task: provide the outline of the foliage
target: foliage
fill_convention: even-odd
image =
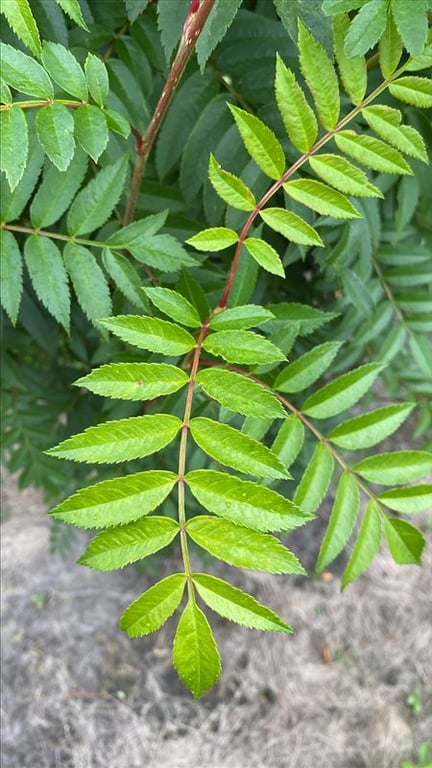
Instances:
[[[178,541],[183,569],[157,582],[125,610],[120,625],[132,638],[155,631],[186,601],[175,633],[173,659],[180,678],[197,698],[221,675],[219,653],[209,622],[196,599],[223,617],[254,629],[291,632],[292,628],[268,608],[227,581],[193,569],[189,550],[195,546],[232,566],[273,573],[305,575],[303,565],[279,537],[311,522],[331,487],[336,493],[315,569],[322,572],[349,544],[351,553],[342,578],[343,588],[364,573],[384,540],[397,564],[420,564],[425,537],[406,517],[431,507],[432,487],[424,481],[432,467],[427,444],[417,450],[363,454],[390,436],[415,410],[418,436],[426,435],[431,422],[430,298],[431,194],[424,169],[432,143],[430,128],[432,41],[428,25],[429,0],[417,0],[418,14],[405,14],[403,0],[325,0],[321,3],[248,0],[159,1],[69,2],[58,0],[47,15],[43,0],[10,0],[2,51],[2,303],[5,314],[5,461],[11,470],[22,469],[21,483],[38,483],[59,501],[51,513],[56,522],[99,530],[78,562],[101,571],[123,568]],[[405,401],[374,408],[373,388],[378,379]],[[59,502],[85,480],[92,483]],[[197,60],[187,60],[196,41]]]

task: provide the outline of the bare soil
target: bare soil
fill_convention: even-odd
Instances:
[[[127,605],[156,580],[172,570],[173,563],[158,564],[158,573],[141,575],[132,567],[114,574],[99,574],[74,564],[86,540],[82,537],[67,560],[49,554],[49,523],[43,501],[35,491],[18,492],[13,479],[7,477],[4,489],[5,520],[2,526],[3,611],[3,768],[399,768],[402,759],[415,756],[418,746],[432,735],[432,672],[431,581],[432,548],[429,541],[422,568],[396,566],[385,552],[380,553],[369,572],[341,595],[338,569],[324,579],[260,576],[230,569],[229,577],[280,613],[297,631],[293,636],[251,632],[211,616],[224,664],[222,679],[215,689],[197,703],[180,684],[171,665],[172,621],[155,636],[131,641],[118,629],[118,617]],[[305,562],[310,561],[315,543],[304,538],[309,528],[292,545]],[[416,716],[405,701],[415,691],[422,710]]]

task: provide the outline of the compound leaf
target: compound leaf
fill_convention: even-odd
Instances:
[[[182,682],[192,693],[195,698],[200,698],[207,690],[213,686],[220,676],[221,664],[219,653],[211,628],[205,615],[195,602],[189,601],[180,618],[174,640],[173,651],[173,663]]]
[[[69,332],[70,316],[70,298],[67,274],[61,252],[55,243],[47,237],[32,235],[25,240],[24,254],[26,265],[36,294],[51,315]]]
[[[243,244],[255,261],[267,271],[281,277],[285,277],[285,274],[282,262],[280,257],[276,250],[269,244],[267,242],[260,238],[249,237],[244,240]]]
[[[279,459],[269,448],[249,436],[230,426],[202,417],[196,417],[190,420],[190,428],[193,439],[201,449],[217,462],[246,474],[264,478],[284,479],[290,476]]]
[[[177,480],[177,475],[171,472],[161,470],[142,472],[100,482],[90,487],[79,490],[58,505],[50,512],[51,516],[64,522],[84,529],[105,528],[121,525],[134,521],[148,514],[161,505],[173,488]]]
[[[81,66],[73,54],[61,44],[48,41],[44,41],[42,48],[42,63],[53,81],[57,83],[65,92],[74,96],[85,102],[88,98],[88,92],[86,80],[83,70]]]
[[[328,449],[323,443],[319,443],[315,449],[297,488],[293,501],[307,513],[311,515],[318,509],[327,491],[330,484],[334,469],[334,460],[332,455]]]
[[[240,210],[250,211],[254,209],[256,205],[256,200],[254,195],[242,180],[233,174],[222,169],[215,157],[211,153],[210,157],[208,175],[211,183],[217,193],[222,200],[233,207]]]
[[[234,566],[273,573],[292,573],[305,575],[305,570],[295,555],[271,535],[252,530],[223,519],[210,517],[202,515],[187,521],[186,529],[191,538],[200,546],[214,556]]]
[[[69,235],[79,235],[92,232],[106,222],[120,198],[126,177],[128,158],[125,154],[114,163],[103,168],[77,195],[68,212],[67,224]]]
[[[142,349],[167,355],[182,355],[194,348],[196,342],[189,332],[175,324],[170,322],[151,317],[128,315],[130,316],[120,316],[99,321],[104,327],[127,343]]]
[[[305,222],[302,218],[291,212],[281,208],[267,208],[260,211],[260,215],[264,222],[272,229],[280,233],[289,240],[295,243],[306,245],[314,245],[323,246],[323,242],[315,229]]]
[[[343,342],[326,342],[315,347],[311,350],[292,362],[284,369],[279,373],[274,384],[274,388],[279,391],[291,393],[301,391],[305,389],[313,383],[328,369],[341,346]]]
[[[359,367],[337,378],[314,393],[303,403],[302,410],[307,414],[316,418],[328,418],[336,415],[351,407],[368,391],[384,366],[383,364],[371,363]]]
[[[384,407],[347,420],[333,429],[328,436],[329,440],[339,446],[351,450],[358,450],[371,447],[382,441],[394,432],[408,417],[415,406],[410,403],[403,403]]]
[[[23,175],[26,167],[29,146],[27,121],[23,110],[17,106],[12,107],[0,113],[1,146],[0,163],[1,170],[5,172],[11,192],[16,188]]]
[[[222,472],[211,470],[194,470],[186,475],[185,481],[193,494],[202,506],[209,511],[238,525],[260,531],[291,531],[311,520],[313,516],[306,513],[291,501],[272,490],[259,485],[254,482],[242,480]]]
[[[126,524],[98,534],[94,537],[77,563],[101,571],[107,571],[119,569],[144,558],[158,551],[168,545],[175,537],[179,530],[178,522],[166,517],[153,516],[139,521]]]
[[[40,56],[41,44],[39,33],[36,22],[33,16],[28,0],[8,0],[2,4],[1,12],[5,15],[10,26],[23,43],[27,46],[36,57]]]
[[[309,179],[301,179],[293,181],[287,182],[283,186],[287,194],[295,200],[323,215],[327,215],[337,218],[348,219],[360,217],[360,214],[347,198],[342,194],[332,189],[321,182]]]
[[[170,415],[159,414],[134,417],[108,422],[87,428],[85,431],[65,440],[55,447],[49,449],[46,453],[56,457],[80,462],[103,463],[118,463],[148,456],[164,447],[174,440],[182,424],[180,418]]]
[[[279,179],[283,174],[285,167],[285,157],[284,152],[279,142],[271,129],[266,125],[257,117],[233,105],[227,104],[236,122],[237,126],[246,148],[253,159],[264,173],[272,179]]]
[[[150,400],[177,391],[186,385],[189,379],[186,373],[175,366],[161,363],[114,363],[104,365],[76,381],[75,386],[85,387],[92,392],[102,396],[130,400]]]
[[[426,451],[409,451],[404,450],[388,453],[384,453],[365,458],[353,467],[354,471],[359,474],[370,482],[382,485],[404,484],[423,477],[432,471],[432,454]]]
[[[2,78],[6,83],[19,92],[49,100],[53,98],[54,92],[52,83],[47,73],[39,63],[19,50],[7,44],[0,42],[0,55],[2,63],[2,69],[1,74]]]
[[[371,184],[366,174],[346,159],[337,155],[327,154],[322,154],[309,158],[309,162],[312,169],[319,177],[332,186],[344,193],[361,197],[383,197],[382,192],[375,186]]]
[[[120,618],[120,628],[127,632],[129,637],[137,637],[149,634],[160,628],[176,610],[182,601],[186,579],[185,574],[172,574],[151,587],[137,599],[129,605]]]
[[[360,506],[360,494],[358,484],[347,470],[342,475],[339,481],[332,510],[326,532],[321,545],[316,566],[316,572],[321,572],[338,556],[348,542],[353,530]]]
[[[71,112],[63,104],[55,103],[51,105],[43,107],[38,111],[36,118],[36,129],[39,142],[52,163],[57,167],[59,171],[66,171],[71,161],[75,151],[74,130],[74,121]]]
[[[313,111],[307,101],[302,89],[299,85],[293,72],[287,68],[281,57],[277,53],[275,87],[277,105],[289,137],[293,145],[301,152],[308,152],[317,138],[318,130],[317,122]]]
[[[362,522],[356,543],[342,578],[342,590],[361,575],[368,567],[377,553],[380,546],[382,534],[381,512],[379,507],[374,501],[370,501],[367,506]]]
[[[88,249],[73,242],[68,242],[63,253],[65,265],[70,277],[79,303],[83,311],[93,323],[100,318],[110,314],[112,308],[109,287],[104,274],[94,256]]]
[[[265,606],[261,604],[248,594],[219,578],[205,574],[193,574],[193,581],[198,593],[204,602],[214,611],[225,618],[246,627],[266,631],[276,631],[289,633],[293,632],[292,628],[288,625],[275,613]]]
[[[418,529],[407,521],[401,519],[384,517],[384,530],[388,546],[391,554],[396,563],[403,565],[410,564],[422,565],[421,556],[426,542],[424,537]]]
[[[163,313],[177,322],[186,326],[195,328],[201,326],[201,320],[194,306],[184,297],[176,291],[167,288],[159,287],[151,287],[149,288],[144,288],[145,293],[152,303]]]
[[[223,357],[227,362],[254,365],[265,364],[285,360],[285,357],[281,350],[268,340],[254,332],[242,330],[236,331],[228,330],[224,330],[213,333],[206,338],[203,344],[204,349],[214,355]]]
[[[306,28],[300,20],[298,26],[299,37],[298,42],[300,57],[300,68],[314,99],[320,121],[326,130],[331,130],[336,126],[339,116],[340,105],[339,88],[336,72],[332,63],[322,44],[315,39]]]
[[[262,418],[285,418],[286,413],[275,396],[269,391],[254,381],[243,375],[221,368],[201,370],[196,377],[196,381],[209,396],[228,409],[246,416]]]

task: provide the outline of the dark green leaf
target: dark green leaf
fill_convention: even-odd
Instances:
[[[213,686],[220,676],[221,664],[218,649],[210,626],[206,617],[195,602],[189,601],[180,619],[174,640],[173,653],[173,663],[182,682],[192,693],[195,698],[200,698],[207,690]]]
[[[130,125],[127,119],[123,115],[116,111],[111,109],[105,109],[104,112],[107,122],[109,129],[116,133],[120,134],[124,138],[128,138],[131,131]]]
[[[242,0],[216,0],[215,4],[210,13],[207,21],[198,39],[195,47],[197,54],[198,63],[203,73],[205,65],[216,46],[223,38],[231,25],[241,4]]]
[[[268,390],[246,376],[222,368],[203,369],[197,374],[196,381],[209,396],[225,407],[235,412],[248,416],[263,418],[285,418],[286,413],[275,396]]]
[[[60,171],[50,163],[44,171],[43,178],[30,207],[30,213],[32,224],[37,228],[46,227],[56,222],[67,209],[81,184],[87,169],[87,156],[77,148],[67,171]]]
[[[122,615],[120,621],[120,628],[127,632],[129,637],[136,637],[149,634],[160,628],[175,611],[182,601],[186,579],[185,574],[172,574],[151,587],[129,606]]]
[[[360,10],[352,22],[345,42],[345,50],[348,56],[352,57],[362,55],[368,52],[377,42],[385,30],[387,18],[387,5],[386,0],[368,0]]]
[[[109,288],[104,274],[91,251],[72,242],[68,242],[63,253],[66,268],[69,274],[79,303],[86,316],[93,322],[111,313],[111,300]]]
[[[109,81],[106,67],[103,61],[97,56],[89,52],[86,59],[84,67],[86,80],[90,94],[96,103],[101,107],[104,105],[109,93]]]
[[[75,385],[84,387],[96,394],[108,397],[130,400],[150,400],[177,391],[188,383],[189,379],[186,373],[180,369],[172,365],[156,363],[114,363],[104,365],[76,381]]]
[[[360,104],[364,97],[367,86],[367,70],[366,61],[363,56],[350,57],[346,55],[344,47],[346,36],[350,26],[350,20],[348,14],[337,14],[333,20],[333,35],[336,59],[339,67],[340,76],[345,90],[354,105]]]
[[[136,271],[130,261],[126,256],[111,252],[108,248],[104,248],[102,256],[103,262],[105,269],[114,281],[117,287],[126,297],[131,302],[136,306],[142,310],[145,305],[145,299],[142,293],[142,286],[141,281]]]
[[[103,326],[127,343],[142,349],[167,355],[180,355],[185,354],[193,349],[196,342],[189,332],[173,323],[155,318],[132,315],[128,316],[120,316],[100,321]]]
[[[63,327],[69,333],[70,317],[70,298],[67,274],[61,253],[56,244],[48,238],[36,235],[32,235],[26,239],[24,249],[25,262],[35,291],[41,302]]]
[[[169,544],[175,537],[179,529],[178,523],[170,518],[153,516],[139,521],[126,524],[98,534],[94,537],[83,554],[79,559],[78,563],[89,567],[95,570],[106,571],[115,570],[142,559],[158,551]]]
[[[416,56],[422,53],[426,43],[428,31],[428,0],[411,0],[408,4],[403,0],[392,0],[391,7],[394,21],[402,39],[404,45],[407,50],[412,56]]]

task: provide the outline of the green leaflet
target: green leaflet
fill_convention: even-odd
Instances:
[[[396,26],[401,36],[404,45],[407,50],[413,57],[422,54],[424,48],[426,43],[428,32],[428,4],[428,0],[413,0],[408,4],[402,0],[392,0],[391,7],[393,18]]]
[[[8,85],[0,78],[0,103],[5,104],[12,105],[13,97],[10,89]]]
[[[119,316],[115,318],[110,318],[100,321],[101,325],[127,343],[142,349],[167,355],[183,355],[195,348],[195,340],[189,332],[173,323],[155,318],[131,315],[129,316]]]
[[[274,315],[267,309],[259,305],[250,304],[246,305],[242,305],[226,309],[214,315],[211,319],[209,325],[213,330],[244,330],[252,327],[259,326],[274,318]]]
[[[347,55],[352,57],[366,54],[377,42],[385,30],[387,18],[387,5],[386,0],[368,0],[355,17],[352,22],[345,41],[345,50]]]
[[[254,195],[241,179],[233,174],[222,169],[215,157],[211,153],[210,157],[208,175],[211,183],[215,190],[222,200],[233,207],[240,210],[250,211],[254,209],[256,205],[256,200]]]
[[[48,75],[41,65],[32,58],[11,46],[0,41],[0,56],[2,63],[2,69],[1,74],[2,78],[6,83],[19,92],[28,95],[39,97],[43,99],[52,99],[54,95],[54,90]]]
[[[319,328],[324,324],[329,322],[333,319],[338,316],[337,313],[325,312],[314,307],[294,302],[287,302],[268,306],[275,316],[275,320],[271,325],[279,331],[288,324],[295,324],[300,335],[307,335]]]
[[[174,272],[178,271],[183,267],[190,267],[197,266],[198,262],[192,257],[187,252],[174,236],[167,234],[162,235],[146,236],[137,244],[131,245],[128,249],[136,259],[162,272]]]
[[[47,237],[32,235],[25,240],[24,253],[26,265],[36,294],[51,315],[69,332],[70,318],[70,299],[68,278],[61,252],[55,243]]]
[[[75,151],[74,130],[74,121],[70,110],[62,104],[56,103],[43,107],[38,112],[36,118],[36,129],[39,142],[47,155],[54,165],[61,171],[66,171],[71,161]]]
[[[84,70],[88,88],[91,96],[98,105],[98,106],[102,108],[109,94],[109,82],[107,69],[103,61],[97,56],[89,52],[85,61]]]
[[[267,208],[260,211],[260,215],[264,222],[272,229],[280,233],[289,240],[293,242],[305,245],[314,245],[323,246],[323,242],[315,229],[294,213],[280,208]]]
[[[271,535],[248,529],[223,519],[203,516],[193,518],[187,522],[186,529],[191,538],[200,546],[214,556],[233,566],[272,573],[292,573],[305,575],[306,572],[296,556]]]
[[[255,238],[249,237],[244,240],[243,245],[255,260],[259,264],[267,271],[282,277],[286,277],[281,259],[279,255],[275,249],[265,241],[260,238]]]
[[[236,122],[237,126],[247,150],[253,159],[264,173],[272,179],[279,179],[282,175],[285,169],[285,157],[284,152],[278,140],[270,128],[266,125],[257,117],[244,110],[229,104],[227,104]]]
[[[58,43],[44,41],[42,48],[42,62],[50,77],[67,93],[72,95],[84,102],[88,100],[88,92],[87,85],[84,73],[80,65],[77,60],[70,51]]]
[[[371,184],[366,174],[346,159],[337,155],[327,154],[322,154],[309,158],[309,164],[314,172],[327,183],[344,193],[361,197],[383,197],[383,193],[375,186]]]
[[[84,20],[79,2],[79,0],[56,0],[57,3],[66,14],[79,26],[85,30],[89,31],[87,26]]]
[[[195,470],[186,475],[186,483],[198,501],[205,509],[238,525],[260,531],[291,531],[312,519],[313,515],[307,514],[294,503],[274,491],[249,481],[244,481],[225,473],[212,470]]]
[[[213,228],[205,229],[187,240],[186,242],[190,245],[194,246],[197,250],[202,251],[218,252],[219,251],[229,247],[238,241],[239,237],[237,233],[233,230],[225,227],[215,227]]]
[[[426,542],[424,537],[418,529],[407,521],[395,518],[384,517],[384,530],[388,546],[391,554],[396,563],[401,564],[411,564],[422,565],[421,556]]]
[[[404,174],[412,175],[412,170],[398,151],[382,141],[370,136],[357,134],[353,131],[343,131],[335,135],[335,141],[339,149],[350,156],[357,161],[374,170],[385,173]]]
[[[371,128],[383,139],[391,144],[397,149],[410,156],[418,158],[424,162],[428,163],[428,158],[426,148],[421,134],[416,130],[410,126],[400,125],[402,117],[400,111],[384,105],[374,105],[366,108],[362,110],[362,114]]]
[[[399,62],[402,55],[403,49],[402,41],[393,19],[392,13],[388,13],[387,18],[386,27],[379,41],[379,64],[384,78],[389,78],[395,70]]]
[[[397,488],[386,491],[380,494],[378,498],[383,504],[391,509],[401,513],[410,514],[432,509],[432,484],[424,484],[415,486],[403,488]]]
[[[408,76],[397,78],[399,79],[389,85],[389,92],[396,98],[404,102],[420,108],[428,108],[432,107],[432,81],[426,77]]]
[[[346,36],[350,26],[350,20],[348,14],[344,13],[335,16],[332,23],[335,54],[339,69],[341,79],[345,90],[354,105],[359,105],[365,96],[367,85],[367,70],[365,58],[361,56],[350,57],[346,55],[344,47]]]
[[[55,518],[84,529],[105,528],[121,525],[134,521],[151,512],[162,504],[173,488],[178,478],[173,472],[161,470],[142,472],[100,482],[87,488],[81,489],[55,507],[49,514]]]
[[[86,388],[96,394],[108,397],[130,400],[150,400],[177,391],[188,383],[189,379],[186,373],[180,369],[172,365],[156,363],[114,363],[104,365],[76,381],[74,385]]]
[[[291,477],[277,456],[273,454],[271,450],[257,441],[234,428],[203,417],[196,417],[190,420],[190,429],[193,439],[201,449],[217,462],[243,473],[263,478],[284,479]]]
[[[123,248],[130,248],[141,243],[147,237],[154,235],[159,232],[164,225],[166,221],[168,209],[157,214],[148,216],[116,231],[108,240],[108,245]]]
[[[316,573],[321,572],[339,555],[347,543],[352,533],[360,506],[360,493],[358,485],[349,472],[345,471],[340,478],[334,502],[327,529],[320,548],[316,566]]]
[[[246,376],[222,368],[202,369],[196,376],[196,381],[209,396],[225,407],[233,411],[247,416],[276,419],[285,418],[286,413],[273,393]]]
[[[142,12],[147,7],[149,0],[125,0],[126,10],[127,15],[131,23],[135,21]]]
[[[201,327],[201,320],[194,306],[184,297],[176,291],[167,288],[157,287],[143,288],[146,295],[155,306],[163,313],[177,322],[183,325],[194,328]]]
[[[101,533],[95,536],[77,562],[81,565],[85,565],[95,570],[106,571],[119,569],[144,558],[158,551],[168,545],[175,537],[179,530],[178,522],[166,517],[153,516],[139,521],[126,524]]]
[[[36,57],[40,56],[41,47],[41,43],[38,29],[29,4],[27,0],[9,0],[9,2],[2,3],[1,12],[5,15],[10,26],[23,43],[27,46]]]
[[[221,666],[219,652],[211,628],[205,615],[195,602],[189,601],[183,612],[178,624],[173,647],[173,662],[180,679],[196,698],[201,697],[207,690],[213,686],[220,676]]]
[[[314,99],[320,121],[326,130],[332,130],[338,122],[340,106],[339,87],[336,73],[333,65],[323,46],[313,37],[300,20],[298,26],[299,37],[298,41],[300,65],[302,73]]]
[[[207,351],[216,356],[220,356],[228,362],[249,365],[254,365],[270,363],[285,360],[285,356],[274,344],[263,337],[253,332],[242,330],[237,331],[223,330],[207,336],[203,344],[203,348]]]
[[[127,299],[140,309],[142,310],[146,304],[142,291],[142,286],[141,281],[134,267],[126,256],[112,252],[106,247],[102,253],[102,258],[105,269],[114,281],[119,291],[125,295]]]
[[[316,418],[328,418],[336,415],[351,407],[368,391],[384,366],[384,364],[372,363],[363,365],[339,377],[315,392],[304,401],[302,408],[303,412]]]
[[[423,53],[418,56],[413,57],[408,60],[404,67],[405,71],[415,71],[429,68],[432,64],[432,32],[430,28],[429,31],[427,41],[427,43],[423,52]]]
[[[207,574],[193,574],[193,581],[198,593],[204,602],[213,610],[225,618],[246,627],[266,631],[293,632],[292,628],[283,621],[278,615],[246,593],[223,580]]]
[[[107,146],[109,135],[105,115],[98,107],[91,105],[84,105],[74,111],[75,138],[80,145],[89,156],[96,162]]]
[[[379,507],[374,501],[370,501],[367,506],[362,522],[356,543],[342,578],[342,590],[361,575],[368,567],[377,553],[380,546],[382,534],[381,512]]]
[[[309,179],[301,179],[293,181],[287,182],[283,186],[287,194],[295,200],[323,215],[326,215],[344,219],[359,218],[360,214],[345,196],[329,187],[321,182]]]
[[[23,176],[15,189],[12,193],[5,176],[0,176],[0,214],[2,222],[12,222],[19,218],[35,188],[44,159],[44,154],[36,138],[34,131],[29,134],[29,152]]]
[[[216,46],[223,38],[234,19],[238,9],[241,4],[241,0],[216,0],[215,4],[201,33],[196,43],[195,49],[196,49],[198,63],[202,72],[204,71],[205,65]]]
[[[351,450],[358,450],[371,447],[380,442],[393,433],[408,417],[415,406],[410,403],[403,403],[384,407],[347,420],[332,430],[328,436],[329,440],[339,446]]]
[[[111,214],[121,195],[126,176],[128,159],[127,155],[123,155],[114,163],[105,167],[78,193],[69,210],[67,220],[67,227],[70,235],[81,235],[85,233],[90,233],[104,224]]]
[[[276,437],[271,447],[272,450],[280,459],[286,468],[290,467],[297,457],[303,445],[305,437],[305,432],[303,424],[296,415],[290,415],[284,422],[280,428]]]
[[[302,153],[308,152],[317,138],[318,128],[314,112],[309,105],[302,90],[297,81],[293,72],[287,68],[281,57],[277,54],[276,65],[275,92],[277,105],[289,137],[293,145]]]
[[[90,427],[83,432],[65,440],[55,447],[45,452],[58,458],[65,458],[73,461],[97,463],[118,463],[148,456],[169,444],[176,436],[181,426],[181,420],[175,416],[162,414],[132,417],[109,422]]]
[[[104,274],[90,250],[72,242],[68,242],[63,252],[65,265],[70,277],[79,303],[83,311],[92,322],[96,322],[99,318],[109,315],[112,309],[109,287]]]
[[[396,451],[391,453],[385,453],[365,458],[353,467],[354,472],[355,471],[370,482],[383,485],[405,484],[423,477],[432,471],[432,454],[425,451]]]
[[[0,292],[1,304],[8,315],[13,325],[15,325],[17,320],[22,294],[22,274],[23,270],[22,263],[22,257],[15,238],[10,231],[0,229]]]
[[[46,227],[56,222],[67,209],[81,184],[87,169],[87,157],[83,152],[77,149],[66,171],[60,171],[54,166],[50,164],[45,168],[42,181],[32,201],[30,208],[30,215],[33,226],[37,228]]]
[[[29,146],[27,121],[23,110],[16,106],[14,106],[0,113],[0,126],[2,143],[1,147],[0,162],[0,169],[5,172],[9,185],[11,191],[14,191],[22,177],[26,167]]]
[[[279,373],[274,384],[274,388],[279,391],[289,393],[301,391],[305,389],[316,381],[328,368],[335,357],[343,342],[328,342],[319,345],[292,362],[284,369]]]
[[[149,634],[160,628],[176,610],[182,601],[186,579],[185,574],[172,574],[151,587],[137,599],[129,605],[120,618],[120,628],[128,633],[128,637],[137,637]]]
[[[124,116],[118,112],[114,110],[110,109],[105,109],[104,112],[107,122],[109,129],[116,133],[120,134],[124,138],[128,138],[131,131],[130,125]]]
[[[307,513],[311,515],[318,509],[327,491],[331,481],[334,469],[334,459],[328,448],[323,443],[319,443],[315,449],[297,488],[293,501],[296,504]]]
[[[188,0],[182,0],[175,6],[168,0],[162,0],[158,4],[157,10],[158,14],[158,27],[161,32],[161,42],[165,52],[167,63],[169,64],[171,56],[181,38],[183,23],[188,14]]]

